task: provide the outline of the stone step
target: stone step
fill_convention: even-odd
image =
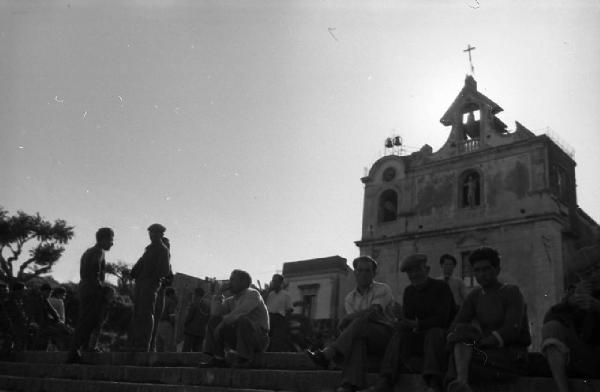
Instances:
[[[94,365],[68,365],[60,363],[42,363],[0,362],[0,374],[23,377],[67,379],[122,382],[152,384],[187,385],[198,386],[196,385],[238,388],[246,388],[303,391],[333,391],[340,382],[340,371],[310,370],[245,369],[225,369],[219,368],[203,369],[191,367],[154,367],[132,366]],[[370,374],[368,382],[375,382],[376,375]]]
[[[16,376],[0,375],[0,392],[7,391],[34,392],[274,392],[273,390],[203,386],[139,383],[101,381],[77,380],[50,378],[20,377]]]
[[[127,352],[93,353],[83,353],[83,363],[97,365],[121,365],[144,366],[177,367],[195,367],[202,361],[208,358],[204,353],[179,353],[175,352],[165,353]],[[272,369],[316,370],[318,369],[310,359],[303,353],[263,353],[257,359],[257,368]],[[64,363],[68,357],[66,352],[27,351],[14,353],[13,361],[35,363]]]

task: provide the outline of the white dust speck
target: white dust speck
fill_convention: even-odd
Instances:
[[[373,76],[372,78],[372,75],[369,75],[367,79],[370,80],[372,80]]]
[[[22,145],[18,146],[19,149],[23,150],[24,148],[24,146],[20,146]]]
[[[159,107],[159,106],[155,104],[154,107],[154,109],[158,109]]]
[[[86,194],[89,194],[90,192],[89,188],[88,190],[87,188],[85,191]]]
[[[60,98],[56,95],[54,98],[55,101],[59,103],[63,103],[64,101],[64,99]]]
[[[85,119],[87,115],[88,112],[86,111],[85,110],[82,116],[83,119]]]
[[[120,101],[120,106],[123,107],[124,105],[124,101],[123,97],[119,95],[118,97]]]
[[[170,196],[166,196],[165,199],[166,201],[170,201],[171,199],[171,197]]]

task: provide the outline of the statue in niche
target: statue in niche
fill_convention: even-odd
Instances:
[[[479,191],[478,193],[479,183],[478,176],[473,174],[469,174],[464,184],[464,195],[465,197],[463,205],[467,207],[474,207],[479,204]]]

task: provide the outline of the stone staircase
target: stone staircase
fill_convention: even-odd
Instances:
[[[55,392],[194,392],[217,391],[254,392],[280,391],[319,392],[333,392],[340,381],[340,371],[318,370],[303,354],[289,353],[266,353],[259,359],[260,365],[258,369],[200,369],[195,366],[206,357],[199,353],[86,353],[82,364],[65,364],[66,352],[24,352],[15,354],[13,360],[0,362],[0,391]],[[514,383],[498,385],[481,385],[474,389],[478,392],[490,392],[509,391],[514,392],[537,391],[550,392],[556,390],[551,378],[523,378]],[[425,386],[418,375],[403,374],[395,390],[404,392],[423,391]],[[600,391],[600,380],[578,380],[571,380],[572,390],[585,392]],[[375,382],[376,374],[369,374],[369,382]]]

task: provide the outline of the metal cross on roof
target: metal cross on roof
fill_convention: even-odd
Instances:
[[[471,69],[472,74],[474,74],[474,67],[472,62],[471,51],[477,48],[475,47],[471,47],[469,43],[468,46],[468,48],[462,51],[464,52],[468,52],[469,57],[469,61]]]

